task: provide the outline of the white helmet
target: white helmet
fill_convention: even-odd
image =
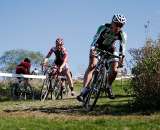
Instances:
[[[125,16],[124,16],[120,14],[115,14],[112,19],[112,22],[119,23],[121,23],[123,26],[126,22],[126,20]]]

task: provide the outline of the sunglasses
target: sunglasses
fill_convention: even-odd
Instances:
[[[123,26],[123,24],[119,23],[115,23],[116,27],[118,27],[122,28]]]
[[[59,47],[63,46],[63,44],[58,44],[55,46]]]

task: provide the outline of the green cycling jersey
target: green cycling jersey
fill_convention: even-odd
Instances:
[[[112,50],[111,52],[115,51],[114,50],[113,48],[115,47],[115,41],[118,40],[120,41],[119,54],[120,55],[124,56],[125,54],[125,49],[126,41],[127,37],[125,32],[121,31],[119,33],[115,34],[115,33],[111,31],[111,24],[104,24],[106,25],[101,25],[98,29],[96,34],[93,39],[93,41],[91,45],[91,47],[97,47],[104,50]]]

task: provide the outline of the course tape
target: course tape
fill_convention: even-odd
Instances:
[[[0,71],[0,76],[5,77],[19,77],[28,78],[41,79],[46,79],[46,76],[44,75],[28,75],[20,74],[6,73],[1,73]]]
[[[28,78],[41,79],[46,79],[46,76],[44,75],[28,75],[20,74],[6,73],[1,73],[0,71],[0,76],[3,77],[19,77]],[[130,79],[134,77],[132,76],[120,76],[122,77],[117,77],[116,80],[126,79]]]

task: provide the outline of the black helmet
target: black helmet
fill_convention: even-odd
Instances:
[[[26,62],[30,63],[32,61],[28,58],[24,58],[24,62]]]

